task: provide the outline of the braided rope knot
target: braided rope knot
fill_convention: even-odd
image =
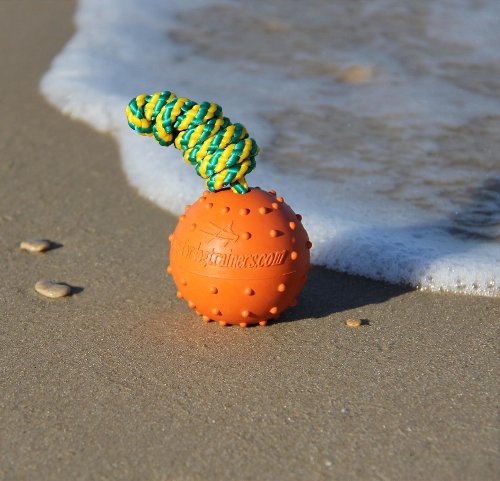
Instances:
[[[208,102],[197,103],[186,98],[180,98],[167,90],[150,95],[142,94],[134,98],[126,108],[127,119],[130,127],[142,135],[153,136],[162,146],[168,146],[174,143],[175,147],[183,152],[184,160],[195,167],[197,174],[206,180],[206,186],[212,193],[229,185],[235,193],[246,193],[249,188],[244,176],[253,170],[256,164],[255,159],[259,149],[254,139],[250,138],[244,126],[238,123],[233,124],[228,118],[223,116],[221,106]]]

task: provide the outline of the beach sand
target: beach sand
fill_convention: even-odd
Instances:
[[[175,294],[175,287],[166,272],[169,236],[177,220],[138,195],[127,185],[113,140],[65,117],[46,104],[38,91],[38,81],[72,33],[73,2],[0,2],[0,37],[2,98],[0,184],[0,327],[0,480],[297,480],[336,479],[357,480],[494,480],[499,475],[497,398],[499,382],[495,348],[498,344],[499,299],[424,293],[314,267],[297,307],[284,313],[282,321],[269,326],[244,329],[203,323]],[[72,284],[75,293],[71,297],[49,300],[34,292],[34,284],[44,277]],[[46,238],[63,245],[44,254],[29,254],[18,249],[19,242],[32,238]],[[367,320],[360,328],[349,328],[343,323],[351,317]]]

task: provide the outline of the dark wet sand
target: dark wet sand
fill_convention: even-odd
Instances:
[[[69,2],[0,1],[0,50],[2,61],[0,196],[0,368],[0,480],[372,480],[493,480],[499,477],[497,398],[499,381],[497,355],[500,300],[424,293],[315,268],[297,307],[285,314],[282,321],[265,328],[223,328],[213,323],[205,326],[175,295],[175,288],[165,272],[168,238],[176,219],[141,198],[126,184],[114,141],[64,117],[45,103],[38,91],[39,79],[71,34],[74,5]],[[48,300],[34,292],[35,281],[48,277],[79,287],[71,298]],[[31,255],[17,249],[19,241],[34,237],[49,238],[64,245],[45,254]],[[359,329],[346,328],[344,320],[355,317],[370,321]]]

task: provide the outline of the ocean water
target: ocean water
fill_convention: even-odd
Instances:
[[[158,146],[151,138],[140,137],[127,126],[124,110],[130,99],[141,93],[169,90],[197,101],[210,100],[222,105],[226,116],[245,125],[261,147],[256,169],[248,177],[249,184],[276,190],[302,216],[313,243],[312,262],[350,273],[431,290],[490,296],[500,296],[500,47],[500,3],[496,0],[424,0],[404,2],[397,0],[256,0],[249,2],[234,0],[144,0],[81,0],[75,17],[76,31],[41,81],[41,90],[48,100],[63,112],[117,138],[128,181],[155,203],[177,215],[204,190],[203,182],[175,149]]]

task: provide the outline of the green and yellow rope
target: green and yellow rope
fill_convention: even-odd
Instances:
[[[142,135],[153,136],[162,146],[168,146],[174,143],[175,147],[183,152],[184,159],[195,167],[197,174],[206,180],[206,185],[209,190],[214,192],[228,186],[236,193],[246,193],[249,188],[244,176],[253,170],[256,164],[255,159],[259,149],[254,139],[250,138],[244,126],[238,123],[232,124],[228,118],[223,116],[221,106],[208,102],[197,103],[186,98],[179,98],[167,90],[150,95],[142,94],[133,99],[126,108],[126,114],[130,127]]]

